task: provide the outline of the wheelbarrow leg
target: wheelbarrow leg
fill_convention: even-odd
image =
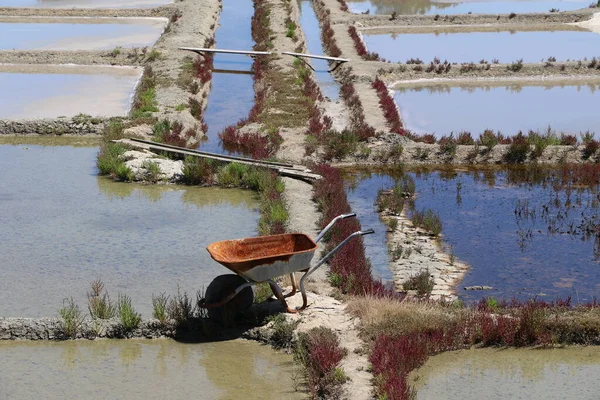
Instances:
[[[290,293],[283,295],[284,298],[287,298],[293,296],[297,293],[297,284],[296,280],[295,275],[294,273],[290,273],[290,277],[292,285],[292,289]]]
[[[281,301],[285,308],[288,313],[296,313],[300,310],[292,309],[290,308],[287,303],[280,287],[272,280],[268,280],[266,281],[270,286],[272,291],[277,298],[277,299]]]

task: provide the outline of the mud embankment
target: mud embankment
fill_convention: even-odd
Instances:
[[[27,135],[31,134],[50,135],[101,135],[109,121],[104,118],[90,118],[52,119],[38,119],[11,121],[12,120],[0,120],[0,135]]]

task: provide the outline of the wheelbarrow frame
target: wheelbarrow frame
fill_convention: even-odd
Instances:
[[[199,301],[198,306],[202,308],[216,308],[221,307],[228,303],[246,288],[262,283],[268,283],[274,295],[284,306],[287,312],[292,313],[296,313],[303,310],[307,307],[307,298],[305,286],[306,279],[315,271],[330,259],[335,253],[349,242],[352,238],[374,233],[374,229],[369,229],[362,231],[358,231],[351,234],[329,252],[312,267],[308,267],[304,269],[298,269],[289,273],[292,285],[292,289],[289,293],[284,294],[282,288],[273,280],[282,275],[271,276],[266,279],[255,279],[246,271],[241,271],[216,258],[211,249],[214,244],[208,246],[207,248],[212,258],[246,280],[247,282],[238,286],[235,290],[220,301],[215,303],[206,304],[205,299]],[[295,252],[289,255],[282,255],[286,257],[298,255],[304,255],[304,262],[310,263],[311,260],[317,248],[316,244],[320,242],[330,229],[340,220],[357,216],[353,213],[340,215],[334,218],[318,235],[313,242],[307,235],[301,234],[294,234],[303,236],[315,245],[312,249]],[[288,305],[285,299],[296,294],[298,290],[298,286],[295,275],[296,272],[305,272],[300,281],[299,288],[302,294],[303,304],[301,307],[292,309]],[[269,268],[270,261],[264,268]],[[283,235],[273,235],[274,238]],[[255,259],[250,261],[260,261]]]

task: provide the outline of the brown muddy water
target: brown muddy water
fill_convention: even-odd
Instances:
[[[400,15],[423,14],[435,15],[456,14],[507,14],[512,12],[517,13],[547,12],[552,9],[563,11],[575,10],[588,7],[591,2],[584,0],[576,0],[572,1],[564,0],[552,1],[542,0],[532,1],[514,0],[510,1],[468,0],[464,1],[458,0],[443,0],[439,1],[425,0],[404,1],[394,0],[346,0],[351,12],[390,15],[394,12]]]
[[[120,292],[131,296],[135,307],[145,317],[150,317],[152,310],[151,295],[160,293],[175,294],[178,288],[192,295],[210,283],[214,277],[229,271],[211,259],[204,247],[215,241],[257,235],[258,205],[254,192],[231,189],[205,188],[170,185],[145,185],[115,182],[105,177],[98,177],[95,162],[98,148],[48,147],[33,145],[0,145],[0,291],[0,316],[38,317],[55,316],[65,297],[72,297],[85,310],[90,281],[100,277],[113,298]]]
[[[392,62],[405,62],[411,58],[418,58],[428,64],[437,57],[442,61],[446,60],[452,63],[472,62],[477,63],[484,59],[491,63],[494,59],[502,63],[511,63],[520,59],[527,63],[544,61],[553,56],[558,61],[591,59],[597,55],[600,44],[600,35],[596,33],[574,28],[570,30],[536,31],[517,31],[499,30],[495,31],[449,32],[440,29],[430,33],[399,33],[375,34],[363,33],[363,37],[369,50]]]
[[[567,399],[590,400],[598,399],[600,392],[600,347],[570,347],[561,349],[473,349],[445,353],[430,358],[422,368],[412,373],[409,379],[410,384],[418,390],[416,398],[420,400],[468,399],[535,399],[558,400]]]
[[[152,46],[159,38],[168,22],[167,18],[55,18],[51,19],[11,18],[0,19],[0,50],[80,50],[84,51],[93,50],[112,50],[119,47],[127,48]]]
[[[600,121],[597,117],[596,105],[600,97],[600,83],[596,80],[589,81],[557,83],[537,81],[506,83],[497,82],[486,85],[480,84],[435,84],[419,85],[410,87],[406,84],[396,85],[394,98],[399,108],[406,127],[415,133],[432,133],[439,137],[454,132],[455,136],[462,131],[470,131],[475,138],[486,129],[497,131],[512,136],[522,129],[525,133],[529,130],[545,131],[549,126],[556,131],[574,134],[587,131],[600,132]]]
[[[40,118],[72,117],[81,113],[97,116],[126,116],[130,109],[136,85],[142,75],[142,68],[124,67],[62,65],[38,66],[34,65],[0,65],[0,85],[3,89],[0,93],[0,118],[14,120]]]
[[[284,398],[297,399],[306,397],[294,391],[292,377],[298,373],[290,356],[256,343],[240,340],[225,342],[194,344],[185,344],[166,339],[154,340],[112,340],[103,339],[91,341],[44,342],[0,342],[0,399],[63,399],[67,398],[110,399],[122,398],[133,399],[179,399],[186,398],[209,399],[279,399]]]
[[[171,3],[174,1],[166,0],[0,0],[0,7],[15,7],[38,8],[117,8],[151,8]]]

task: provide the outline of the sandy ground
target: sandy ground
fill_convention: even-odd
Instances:
[[[431,298],[436,299],[455,300],[455,289],[468,269],[467,265],[457,260],[451,260],[449,253],[444,251],[441,244],[441,239],[434,238],[424,230],[414,227],[403,211],[400,216],[388,215],[383,215],[384,219],[394,218],[398,219],[398,226],[395,231],[388,233],[388,246],[392,249],[402,246],[403,254],[400,258],[391,262],[390,267],[393,274],[394,284],[397,290],[402,290],[402,284],[411,277],[426,269],[428,269],[435,283]]]
[[[600,13],[594,13],[592,18],[589,20],[570,24],[570,25],[577,26],[584,28],[596,33],[600,33]]]

